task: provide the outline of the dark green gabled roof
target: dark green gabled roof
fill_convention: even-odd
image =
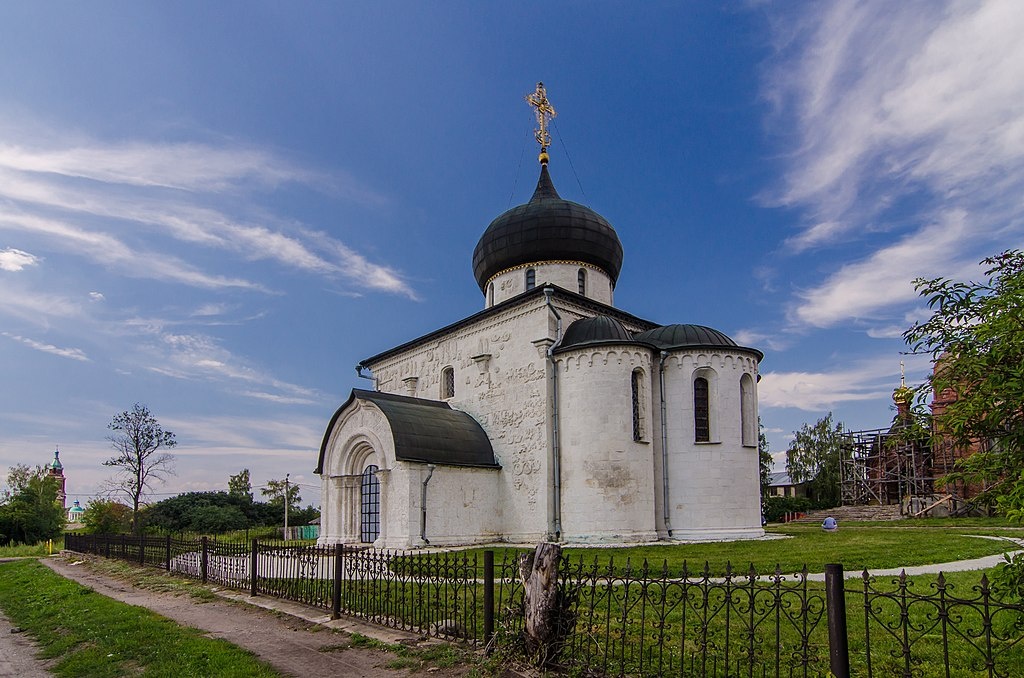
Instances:
[[[395,455],[398,460],[442,465],[493,468],[500,468],[495,458],[490,441],[478,422],[466,412],[452,409],[447,402],[430,400],[354,388],[349,399],[338,409],[328,425],[321,447],[316,473],[322,473],[327,444],[331,433],[342,412],[358,399],[370,402],[380,409],[390,425],[395,445]]]

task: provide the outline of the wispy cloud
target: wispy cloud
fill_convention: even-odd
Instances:
[[[1,332],[2,335],[36,350],[47,353],[84,362],[90,361],[88,357],[81,349],[75,348],[64,348],[36,341],[32,339],[5,332]]]
[[[239,262],[266,261],[342,282],[349,287],[417,298],[415,293],[400,273],[385,264],[372,262],[331,235],[259,209],[259,193],[287,184],[298,184],[368,205],[382,204],[383,198],[349,177],[328,176],[302,168],[268,152],[238,147],[191,144],[130,143],[104,145],[97,142],[51,141],[51,147],[35,148],[3,143],[0,136],[0,198],[7,198],[8,206],[1,211],[5,226],[50,236],[52,244],[89,242],[112,253],[138,251],[145,255],[146,248],[127,244],[148,232],[153,236],[169,236],[187,247],[231,252]],[[200,287],[239,286],[261,289],[259,285],[228,276],[204,273],[182,261],[142,256],[143,262],[125,272],[134,277],[143,275]],[[114,256],[107,263],[123,270],[138,258]],[[74,236],[70,241],[56,238],[61,228]],[[95,247],[75,252],[96,257]]]
[[[231,352],[215,338],[203,334],[173,332],[166,329],[167,323],[157,319],[137,320],[124,323],[125,332],[139,337],[140,368],[177,379],[204,380],[219,383],[237,395],[275,402],[279,404],[311,404],[317,402],[317,391],[279,379]]]
[[[824,327],[850,318],[865,318],[907,306],[916,297],[908,282],[915,276],[953,275],[998,249],[1024,243],[1024,82],[1019,67],[1024,61],[1024,6],[1015,0],[921,2],[848,1],[813,5],[810,12],[777,23],[778,57],[766,76],[766,94],[789,125],[795,123],[796,139],[773,203],[798,208],[807,224],[786,242],[790,254],[855,241],[851,260],[814,287],[802,291],[791,315],[794,321]]]
[[[18,249],[8,248],[0,251],[0,270],[12,272],[18,272],[28,267],[37,265],[40,259],[32,254]]]

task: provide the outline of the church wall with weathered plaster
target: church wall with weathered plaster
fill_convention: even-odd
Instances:
[[[699,350],[675,350],[666,361],[665,368],[670,520],[674,539],[748,538],[761,536],[759,468],[757,446],[743,446],[741,423],[740,377],[749,373],[756,381],[757,363],[749,354],[721,349]],[[709,380],[710,390],[711,442],[695,441],[693,379],[701,375]]]
[[[562,474],[562,539],[570,541],[592,542],[649,541],[656,539],[655,523],[653,446],[648,436],[639,441],[633,440],[632,375],[635,370],[642,370],[645,382],[651,370],[651,353],[648,348],[627,345],[580,349],[558,354]],[[648,412],[643,412],[644,431],[650,428]]]
[[[548,412],[549,382],[545,348],[554,340],[554,331],[544,299],[534,299],[472,325],[458,329],[443,339],[425,343],[370,365],[380,391],[431,399],[441,399],[441,370],[451,366],[455,377],[455,395],[447,400],[453,408],[467,412],[477,420],[488,436],[502,470],[488,472],[497,478],[492,487],[480,488],[495,497],[501,508],[499,524],[482,524],[476,532],[491,537],[498,530],[511,540],[533,541],[547,537],[551,509],[547,490],[550,476]],[[452,468],[439,466],[430,482],[430,489],[448,483],[455,473]]]

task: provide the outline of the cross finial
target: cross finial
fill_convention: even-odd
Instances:
[[[542,82],[538,82],[535,91],[526,96],[526,100],[535,110],[538,126],[535,132],[535,138],[541,147],[539,159],[542,164],[546,165],[549,158],[547,150],[551,142],[551,138],[548,128],[548,122],[558,115],[546,96],[546,90]]]
[[[904,362],[901,358],[900,362],[901,376],[901,387],[905,387],[905,375]]]

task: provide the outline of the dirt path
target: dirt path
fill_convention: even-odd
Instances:
[[[128,604],[145,607],[182,625],[205,630],[210,636],[224,639],[250,651],[285,675],[300,676],[323,675],[339,675],[347,678],[370,677],[411,676],[410,669],[388,669],[384,665],[396,658],[393,654],[368,648],[346,647],[349,634],[298,618],[226,600],[203,602],[186,595],[178,596],[139,589],[126,582],[97,573],[83,563],[56,558],[45,558],[39,560],[61,575],[93,589],[98,593]],[[451,669],[432,668],[422,675],[451,677],[464,675],[466,667]],[[18,676],[30,674],[13,673]]]
[[[42,660],[36,659],[37,648],[32,642],[31,638],[13,626],[7,618],[0,614],[0,678],[45,678],[50,675],[45,669],[45,664]]]

